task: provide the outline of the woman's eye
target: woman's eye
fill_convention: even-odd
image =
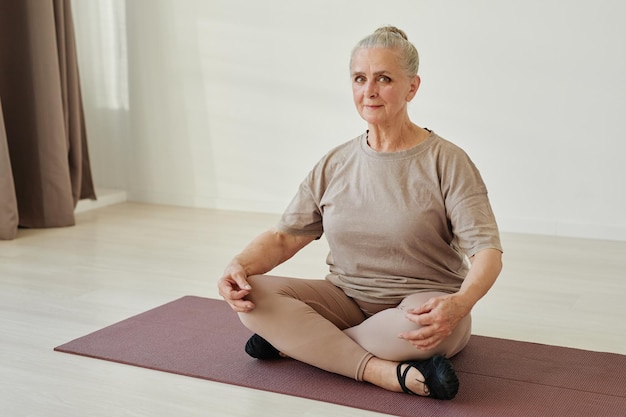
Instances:
[[[378,79],[379,82],[384,82],[386,83],[391,81],[391,79],[389,77],[385,76],[380,76]]]
[[[355,82],[360,83],[361,83],[365,81],[365,77],[361,76],[356,76],[354,80]]]

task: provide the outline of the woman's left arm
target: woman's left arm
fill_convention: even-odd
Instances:
[[[405,339],[417,348],[426,350],[434,348],[450,335],[461,319],[470,313],[473,307],[489,290],[496,280],[502,268],[502,252],[496,249],[485,249],[477,253],[470,259],[471,267],[458,293],[432,298],[418,309],[410,310],[407,314],[408,319],[422,326],[419,330],[401,333],[399,337]]]

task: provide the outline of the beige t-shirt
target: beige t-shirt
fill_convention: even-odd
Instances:
[[[487,195],[487,190],[476,167],[462,149],[431,132],[427,140],[406,151],[379,153],[369,148],[366,133],[333,149],[320,160],[302,183],[296,195],[282,216],[277,226],[283,232],[296,235],[326,236],[330,249],[327,261],[330,272],[325,278],[344,290],[347,295],[367,302],[392,304],[413,293],[434,290],[448,292],[457,292],[468,270],[466,257],[486,248],[501,249],[498,229]]]

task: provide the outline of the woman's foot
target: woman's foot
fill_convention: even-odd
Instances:
[[[450,361],[443,356],[438,355],[426,360],[405,362],[398,364],[396,370],[398,381],[402,389],[406,393],[420,395],[422,391],[428,396],[437,399],[448,400],[454,398],[458,391],[459,383],[458,379]],[[419,392],[414,392],[408,385],[407,379],[412,369],[418,370],[422,377],[415,380],[425,387]]]
[[[404,392],[421,396],[427,396],[438,399],[453,399],[458,390],[458,379],[450,362],[444,356],[437,356],[423,361],[412,361],[399,363],[384,360],[374,357],[369,360],[364,371],[363,379],[387,390],[397,392]]]
[[[283,358],[287,357],[280,352],[266,340],[257,334],[253,334],[248,340],[245,346],[245,352],[252,357],[258,359],[275,359]]]

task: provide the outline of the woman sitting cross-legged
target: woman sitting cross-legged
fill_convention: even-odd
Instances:
[[[311,170],[276,226],[256,238],[228,264],[218,286],[221,295],[254,334],[244,349],[259,360],[285,356],[334,373],[396,391],[451,400],[458,392],[458,380],[449,359],[463,349],[471,335],[471,310],[492,286],[501,270],[501,247],[498,229],[480,173],[463,150],[429,130],[418,126],[409,119],[407,104],[416,96],[420,83],[417,52],[402,30],[384,26],[359,42],[353,50],[350,63],[353,96],[356,108],[369,127],[363,134],[331,150]],[[331,249],[327,259],[329,273],[325,279],[305,279],[266,275],[324,233]]]

